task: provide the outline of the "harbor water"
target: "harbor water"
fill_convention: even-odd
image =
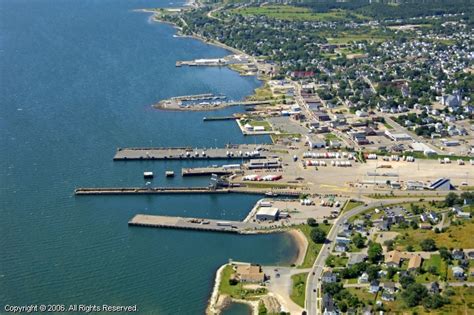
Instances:
[[[163,99],[178,95],[205,93],[223,94],[238,101],[261,84],[255,77],[242,77],[227,68],[175,68],[176,60],[223,57],[228,52],[193,39],[173,37],[175,30],[169,25],[152,23],[148,14],[133,11],[142,8],[178,6],[180,2],[138,0],[0,0],[0,186],[0,306],[32,304],[83,304],[136,305],[141,314],[203,314],[209,297],[217,268],[230,259],[268,264],[287,263],[295,256],[293,240],[285,234],[246,236],[128,227],[127,221],[137,213],[232,219],[243,219],[259,197],[246,195],[100,196],[74,197],[73,192],[76,187],[124,187],[144,185],[143,171],[154,171],[153,186],[187,186],[208,185],[209,178],[180,178],[181,167],[207,166],[207,161],[116,162],[112,160],[117,147],[180,146],[205,147],[222,146],[228,143],[261,143],[269,141],[268,137],[244,137],[233,121],[202,122],[205,116],[227,116],[244,109],[236,107],[213,112],[164,112],[153,109],[151,105]],[[165,170],[174,170],[177,176],[171,179],[164,177]]]

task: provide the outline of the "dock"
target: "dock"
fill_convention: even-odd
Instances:
[[[261,190],[263,189],[253,189],[245,187],[231,187],[214,189],[210,187],[115,187],[117,188],[109,187],[101,187],[99,188],[79,188],[75,189],[74,194],[77,196],[111,195],[136,195],[159,194],[219,194],[238,193],[242,194],[265,195],[273,197],[279,196],[284,197],[297,197],[305,191],[300,190],[280,189],[269,190],[269,189]]]
[[[222,116],[220,117],[205,117],[204,116],[203,121],[220,121],[235,120],[240,118],[233,116]]]
[[[239,169],[232,169],[221,167],[202,167],[200,168],[183,168],[182,171],[182,176],[203,176],[215,174],[218,175],[228,175],[239,172],[243,172]]]
[[[195,230],[206,231],[245,234],[251,233],[251,230],[256,230],[259,226],[256,224],[237,221],[218,220],[184,217],[160,216],[153,215],[137,214],[127,224],[131,226],[150,227],[158,228],[179,229]]]
[[[232,148],[153,148],[118,148],[114,157],[114,161],[141,160],[174,160],[219,159],[224,159],[229,160],[236,159],[240,160],[259,159],[266,158],[266,156],[258,151],[257,150],[257,146],[246,145],[242,145]]]

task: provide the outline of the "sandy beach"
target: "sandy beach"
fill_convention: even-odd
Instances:
[[[293,263],[297,266],[302,264],[303,263],[306,252],[308,246],[308,242],[305,236],[300,230],[296,229],[290,229],[288,232],[293,238],[295,240],[297,248],[297,255],[295,260]]]

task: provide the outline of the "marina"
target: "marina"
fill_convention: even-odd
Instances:
[[[258,228],[258,224],[236,221],[204,219],[200,218],[165,216],[148,215],[142,214],[136,214],[127,224],[131,226],[148,227],[161,228],[194,230],[231,233],[245,234],[249,234]]]
[[[187,148],[183,147],[179,148],[118,148],[113,161],[140,160],[170,160],[203,159],[225,159],[229,160],[234,159],[246,160],[251,159],[259,159],[266,158],[266,155],[260,152],[261,146],[242,145],[225,148]]]

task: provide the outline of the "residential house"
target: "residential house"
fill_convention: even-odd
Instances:
[[[336,274],[329,270],[323,272],[321,279],[322,282],[325,283],[333,283],[337,281],[337,279]]]
[[[452,268],[453,276],[458,279],[464,279],[465,275],[464,273],[464,269],[458,266],[453,266]]]
[[[387,252],[385,256],[385,264],[389,267],[399,267],[402,259],[400,251],[394,250],[393,251]]]
[[[413,255],[409,260],[408,267],[408,271],[415,271],[417,270],[421,267],[422,263],[422,257],[417,255]]]
[[[368,256],[366,254],[360,253],[351,253],[347,264],[349,266],[355,265],[355,264],[363,262],[367,259]]]
[[[360,284],[368,283],[369,281],[369,277],[367,273],[365,271],[360,277],[359,275],[358,282]]]
[[[323,294],[322,303],[323,315],[337,315],[337,311],[333,300],[331,296],[327,293]]]
[[[396,287],[394,282],[384,282],[382,286],[383,286],[384,291],[386,291],[391,294],[394,294],[396,291]]]
[[[257,283],[264,282],[265,280],[265,274],[261,271],[261,266],[257,265],[238,265],[236,269],[236,274],[238,278],[241,282],[248,282]]]
[[[374,294],[378,292],[380,288],[380,284],[378,280],[373,280],[370,284],[369,288],[369,292]]]
[[[453,259],[457,260],[461,260],[464,259],[465,255],[464,251],[460,250],[454,250],[453,249],[452,254]]]

